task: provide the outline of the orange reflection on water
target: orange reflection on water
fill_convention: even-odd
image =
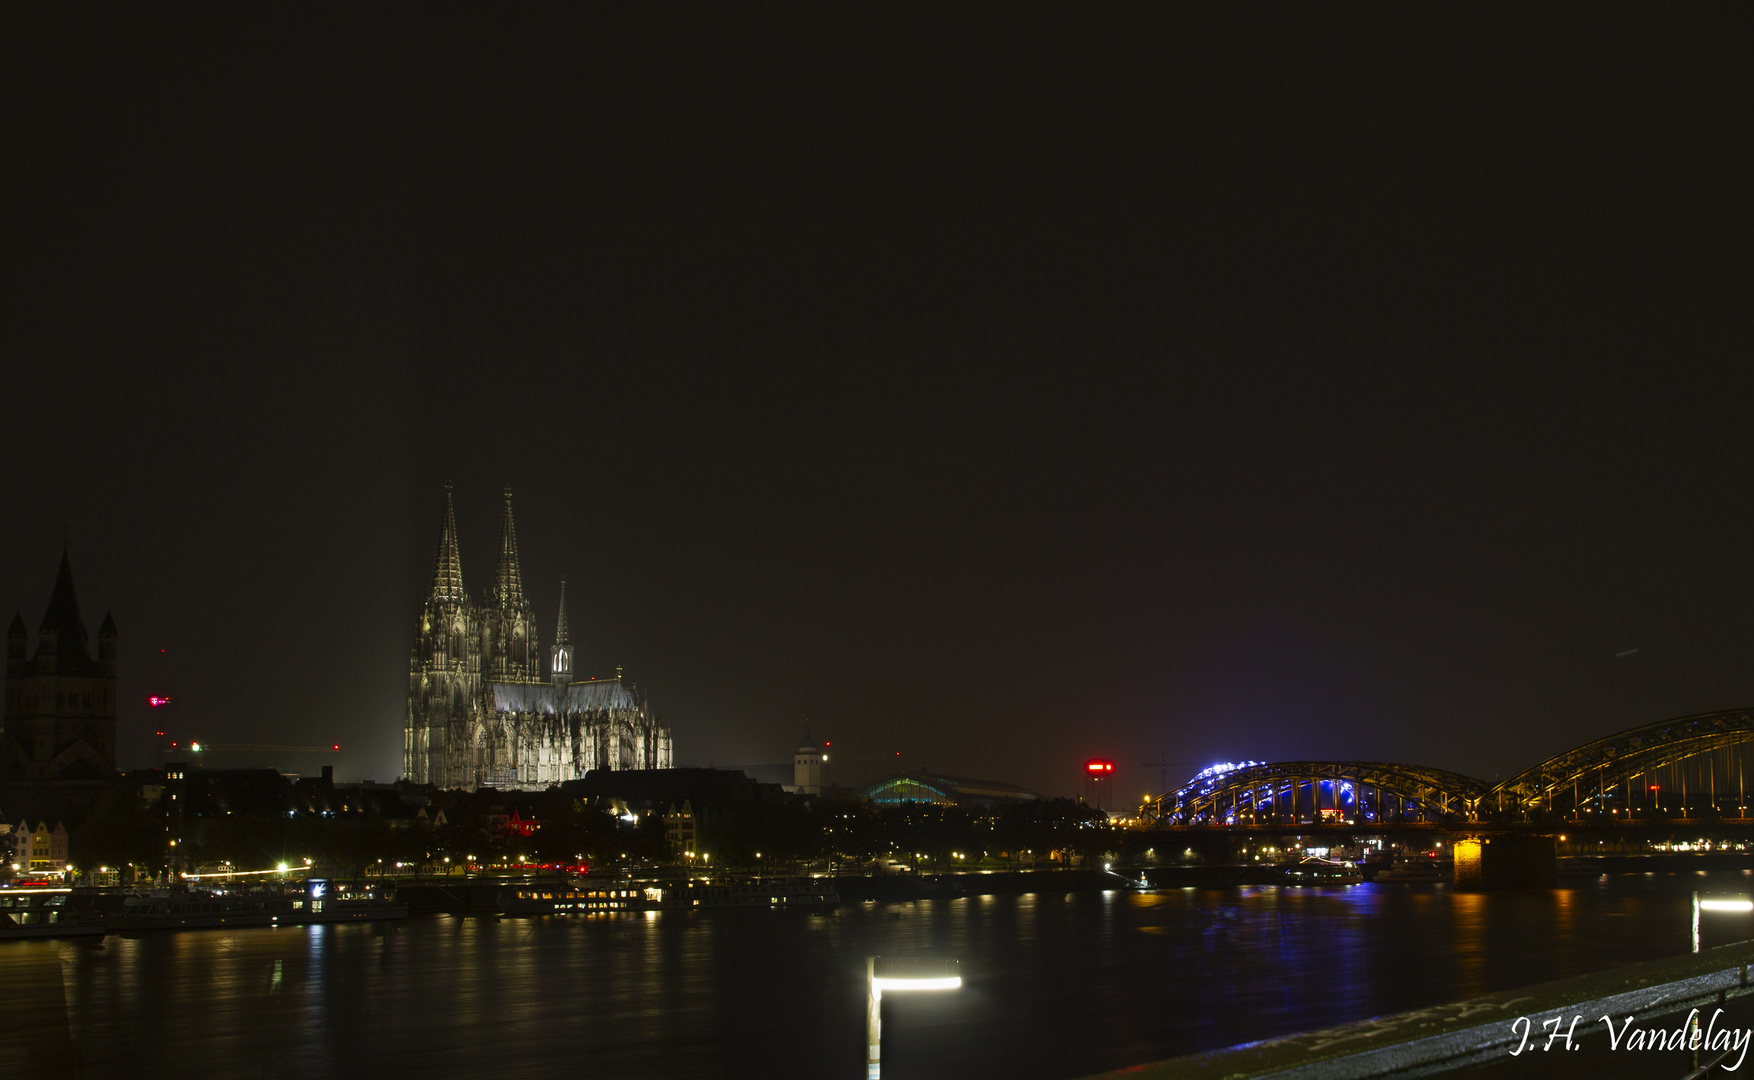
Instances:
[[[1484,894],[1471,892],[1449,892],[1450,899],[1453,952],[1456,962],[1454,977],[1456,987],[1465,996],[1475,996],[1489,992],[1492,988],[1489,982],[1487,964],[1487,899]]]

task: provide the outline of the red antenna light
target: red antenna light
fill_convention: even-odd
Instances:
[[[339,744],[333,744],[332,750],[337,751],[339,750]]]

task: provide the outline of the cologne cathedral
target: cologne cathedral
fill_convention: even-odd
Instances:
[[[539,789],[584,776],[592,769],[667,769],[673,765],[672,736],[637,689],[620,677],[574,681],[573,651],[568,634],[564,580],[556,638],[545,679],[533,609],[523,589],[509,487],[505,493],[500,552],[494,583],[479,603],[469,598],[463,583],[452,498],[448,483],[433,585],[422,607],[411,661],[403,772],[410,781],[454,789]]]

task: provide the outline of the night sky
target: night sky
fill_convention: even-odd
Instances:
[[[604,676],[623,664],[674,729],[681,765],[783,762],[805,729],[834,741],[830,778],[846,784],[902,763],[1073,794],[1086,756],[1112,757],[1128,799],[1156,785],[1160,753],[1175,779],[1217,759],[1403,759],[1499,779],[1585,739],[1666,716],[1754,704],[1753,402],[1754,90],[1749,8],[1724,6],[1092,5],[840,10],[713,5],[555,22],[421,3],[359,16],[236,12],[223,23],[159,12],[43,23],[14,6],[0,35],[1,261],[0,598],[35,630],[66,534],[89,628],[111,607],[122,633],[122,765],[156,764],[146,693],[175,692],[175,731],[216,741],[343,744],[338,775],[390,780],[399,772],[409,652],[437,541],[445,480],[455,481],[465,581],[478,594],[492,582],[502,486],[513,486],[525,578],[549,646],[564,576],[579,669]]]

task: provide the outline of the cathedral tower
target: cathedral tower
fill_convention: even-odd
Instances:
[[[451,787],[465,785],[475,769],[474,739],[481,703],[480,612],[467,596],[462,574],[451,485],[446,484],[442,525],[432,587],[422,607],[410,671],[409,715],[405,729],[404,774],[415,782]]]
[[[488,595],[486,627],[490,661],[489,674],[495,682],[517,682],[540,679],[539,649],[532,606],[523,591],[512,505],[512,492],[509,485],[504,491],[501,547],[495,582]]]
[[[564,580],[549,680],[544,681],[532,603],[524,592],[510,490],[504,492],[500,554],[494,580],[479,604],[470,600],[463,583],[452,494],[447,484],[441,534],[431,590],[422,604],[411,664],[405,734],[404,775],[413,782],[453,789],[495,788],[537,790],[582,777],[591,769],[665,769],[673,766],[672,735],[643,696],[620,678],[578,680],[568,626]]]

